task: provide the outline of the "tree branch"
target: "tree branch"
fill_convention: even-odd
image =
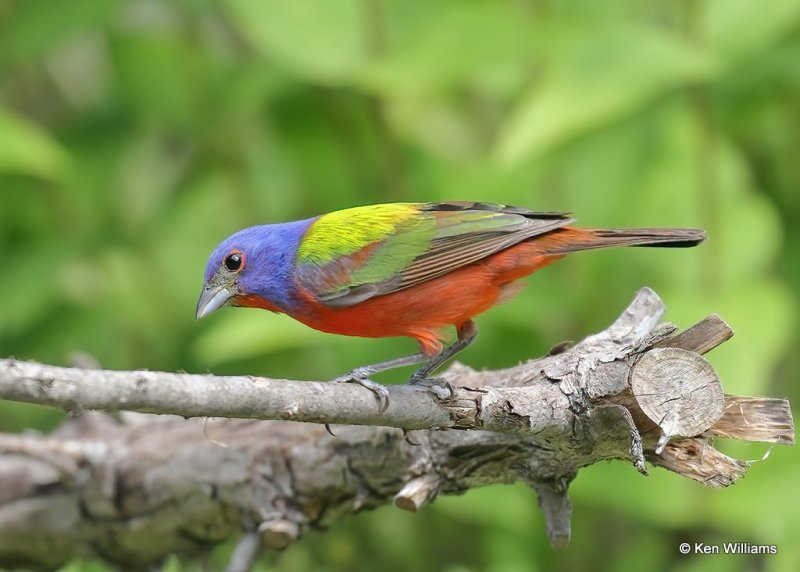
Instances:
[[[679,334],[672,325],[658,325],[665,308],[650,289],[643,289],[613,325],[568,349],[508,369],[478,372],[456,363],[444,375],[444,384],[428,387],[390,386],[389,408],[382,414],[373,394],[359,385],[139,371],[127,372],[67,368],[0,359],[0,398],[51,405],[76,413],[86,410],[125,411],[119,419],[93,412],[67,421],[52,437],[0,435],[0,566],[55,567],[78,555],[91,555],[132,568],[146,568],[172,553],[199,554],[215,542],[245,532],[229,569],[247,569],[261,545],[282,549],[310,529],[328,527],[344,515],[392,502],[402,509],[416,511],[439,495],[459,493],[473,487],[522,480],[537,491],[554,547],[569,542],[571,505],[565,493],[579,468],[606,459],[627,459],[646,475],[645,460],[713,486],[726,486],[742,475],[748,466],[713,449],[713,436],[792,444],[795,430],[786,400],[724,396],[716,373],[700,355],[728,339],[733,331],[715,315]],[[136,414],[131,412],[235,418],[204,421]],[[318,426],[285,421],[338,424],[335,439]],[[412,429],[414,445],[403,438]]]

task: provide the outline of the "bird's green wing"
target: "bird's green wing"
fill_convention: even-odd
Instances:
[[[564,212],[536,212],[510,206],[467,202],[445,203],[400,203],[359,207],[323,215],[312,224],[299,246],[295,265],[298,284],[314,296],[318,302],[331,307],[347,307],[374,297],[402,290],[446,274],[527,239],[566,225],[573,221]]]

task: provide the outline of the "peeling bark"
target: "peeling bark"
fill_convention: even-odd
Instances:
[[[389,408],[382,414],[372,393],[357,385],[154,372],[93,371],[0,360],[0,398],[53,405],[73,412],[91,409],[126,412],[117,417],[90,411],[70,420],[51,436],[0,435],[0,566],[53,568],[77,556],[96,557],[131,568],[148,568],[172,553],[198,555],[215,543],[245,533],[228,569],[247,569],[261,546],[282,549],[311,529],[324,529],[346,515],[393,502],[401,509],[417,511],[440,494],[458,494],[476,486],[523,481],[536,490],[553,546],[565,546],[570,539],[568,486],[580,468],[605,459],[627,459],[646,475],[645,460],[712,486],[727,486],[744,473],[748,466],[713,449],[714,436],[788,444],[794,443],[794,427],[786,400],[727,396],[709,389],[709,366],[700,355],[728,339],[733,331],[715,315],[680,334],[670,325],[659,326],[664,307],[653,291],[644,288],[613,325],[579,343],[509,369],[477,372],[456,363],[444,375],[445,384],[432,387],[391,386]],[[658,367],[635,365],[658,357]],[[320,423],[334,424],[334,438]]]

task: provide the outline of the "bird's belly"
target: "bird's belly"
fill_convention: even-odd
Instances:
[[[455,281],[441,278],[397,292],[374,298],[347,308],[330,308],[316,304],[312,311],[291,315],[296,319],[318,330],[335,334],[374,338],[403,336],[415,338],[420,344],[421,351],[432,357],[440,352],[447,334],[444,330],[448,325],[459,324],[495,305],[501,290],[488,281],[476,281],[477,276],[468,276],[463,280]]]
[[[311,312],[292,316],[314,328],[331,333],[368,337],[412,336],[420,329],[438,329],[455,324],[459,324],[495,305],[501,289],[480,272],[465,273],[460,272],[461,276],[449,275],[393,293],[373,298],[346,308],[332,308],[316,304]]]
[[[365,337],[387,337],[404,336],[416,338],[420,343],[423,352],[432,355],[441,350],[442,340],[447,336],[441,331],[449,325],[458,326],[495,305],[509,298],[519,290],[519,284],[513,282],[560,257],[538,255],[542,253],[530,243],[522,243],[484,260],[407,289],[370,299],[346,308],[331,308],[310,300],[302,309],[289,312],[292,317],[318,330],[335,334]]]

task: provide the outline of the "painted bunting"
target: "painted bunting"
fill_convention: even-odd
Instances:
[[[431,372],[472,342],[478,332],[472,318],[511,297],[521,288],[520,279],[574,251],[617,246],[693,246],[706,239],[703,230],[674,228],[598,229],[571,227],[574,220],[565,212],[537,212],[511,206],[470,202],[394,203],[350,208],[299,221],[246,228],[225,239],[212,253],[206,267],[204,287],[197,306],[198,320],[225,305],[253,307],[284,313],[313,328],[330,333],[366,337],[408,336],[419,341],[420,353],[354,369],[333,381],[355,381],[369,388],[388,404],[386,388],[368,378],[373,373],[414,364],[424,364],[412,375],[410,383],[423,382]],[[458,339],[445,348],[445,328],[454,325]]]

